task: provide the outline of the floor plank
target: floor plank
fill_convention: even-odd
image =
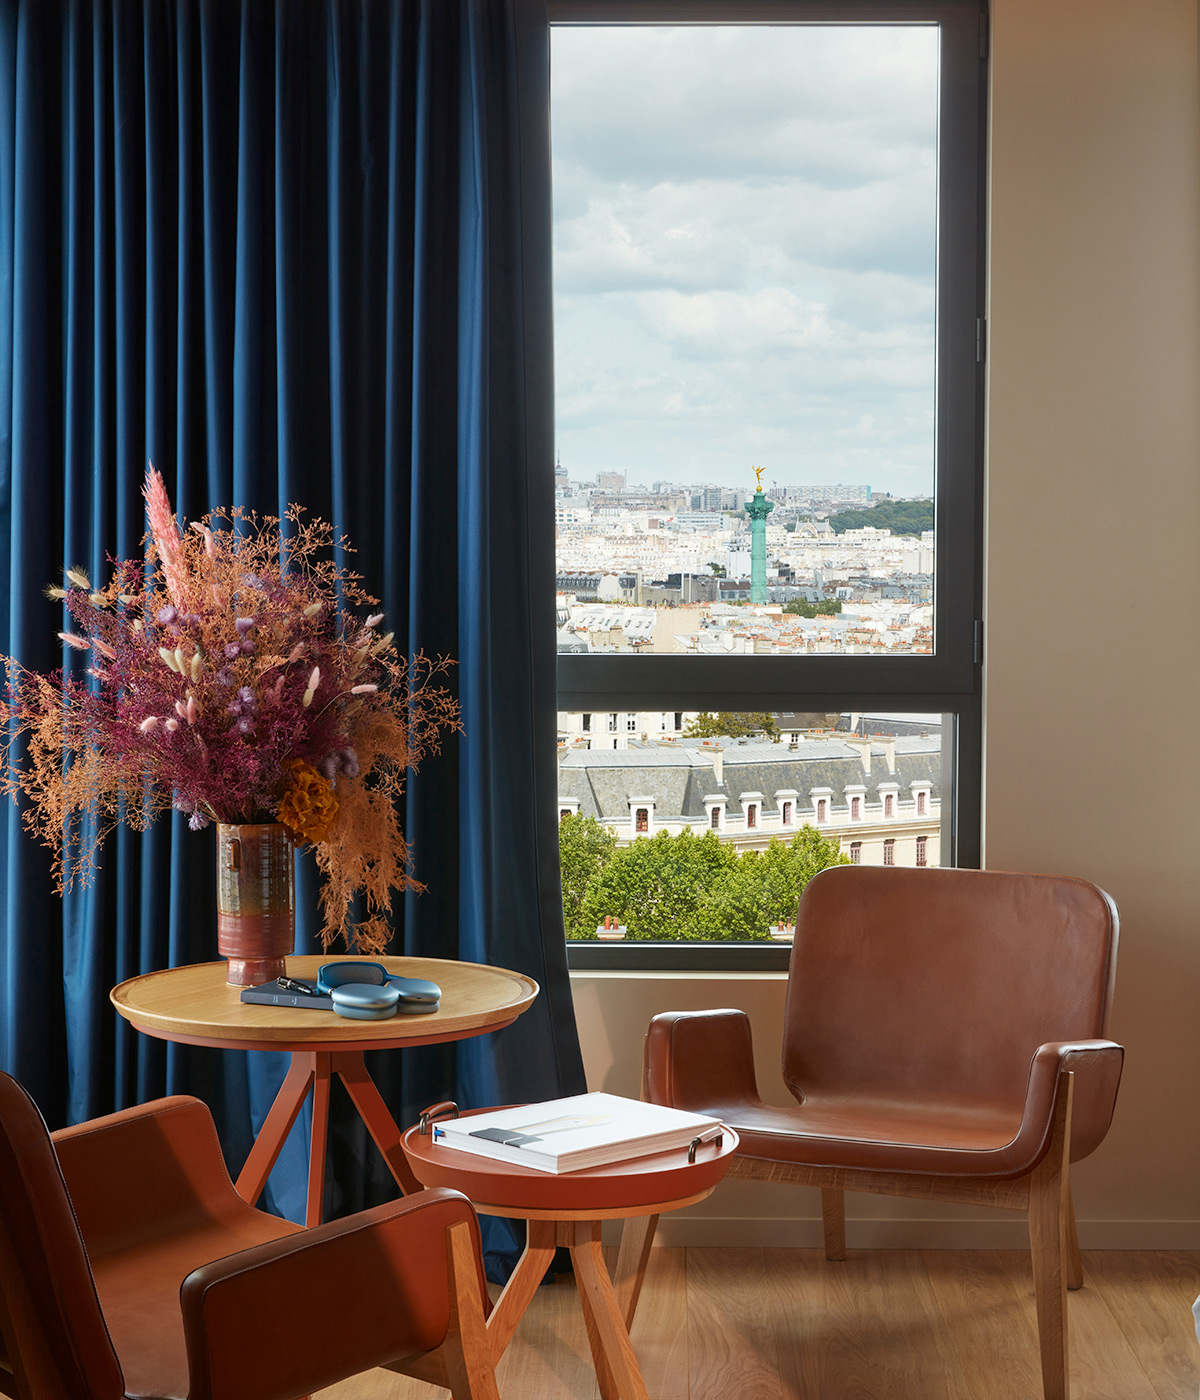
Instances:
[[[872,1400],[885,1396],[890,1400],[973,1400],[958,1362],[951,1333],[918,1251],[851,1251],[844,1262],[829,1262],[821,1250],[768,1250],[766,1268],[769,1304],[773,1317],[784,1394],[802,1400]]]
[[[843,1264],[828,1263],[819,1250],[654,1249],[632,1336],[652,1400],[1041,1400],[1032,1277],[1026,1252],[855,1250]],[[1084,1253],[1085,1288],[1068,1296],[1073,1400],[1198,1400],[1200,1357],[1189,1308],[1200,1289],[1200,1253],[1117,1251]],[[538,1291],[498,1371],[501,1400],[596,1400],[597,1390],[573,1281],[568,1278]],[[379,1370],[320,1392],[320,1400],[444,1400],[447,1392]]]
[[[780,1381],[774,1328],[764,1303],[765,1255],[774,1251],[745,1248],[688,1248],[686,1264],[689,1400],[785,1400]]]
[[[1191,1308],[1200,1291],[1200,1254],[1162,1251],[1093,1252],[1084,1254],[1085,1284],[1100,1293],[1155,1390],[1158,1400],[1195,1400],[1200,1390],[1200,1355]]]

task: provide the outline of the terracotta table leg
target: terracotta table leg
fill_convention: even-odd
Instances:
[[[251,1205],[257,1201],[304,1101],[316,1074],[316,1055],[308,1052],[293,1052],[290,1066],[279,1091],[237,1179],[235,1190]]]
[[[377,1088],[367,1071],[362,1052],[337,1052],[332,1057],[333,1067],[340,1076],[358,1112],[403,1194],[410,1194],[424,1189],[411,1170],[401,1144],[401,1133]]]
[[[313,1085],[313,1100],[306,1214],[305,1226],[312,1227],[322,1222],[331,1083],[330,1054],[317,1052],[315,1056],[316,1070]]]

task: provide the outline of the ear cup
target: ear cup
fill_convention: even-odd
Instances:
[[[399,992],[389,985],[373,985],[361,983],[347,983],[331,989],[334,1013],[350,1019],[371,1020],[388,1019],[396,1014]]]

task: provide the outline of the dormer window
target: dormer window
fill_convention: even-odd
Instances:
[[[559,816],[560,822],[568,816],[574,815],[578,814],[580,804],[579,799],[568,797],[559,797]]]
[[[927,813],[927,804],[928,796],[925,790],[918,790],[916,797],[916,816],[925,816]]]
[[[883,809],[883,814],[885,818],[890,818],[894,816],[895,795],[891,793],[884,794]]]
[[[850,800],[850,816],[851,820],[857,820],[861,819],[861,806],[862,800],[860,796],[854,795]]]
[[[817,800],[816,817],[818,823],[825,823],[827,819],[828,808],[827,799],[821,798]]]
[[[748,829],[757,827],[758,807],[756,803],[750,803],[746,809],[746,825]]]
[[[709,830],[716,832],[722,832],[725,828],[726,797],[722,794],[710,794],[705,796],[704,800]]]
[[[709,825],[712,830],[721,830],[721,821],[722,809],[715,805],[710,808],[709,821]]]
[[[790,826],[793,822],[793,818],[794,804],[790,801],[785,801],[782,806],[781,811],[781,824],[784,826]]]
[[[635,809],[635,832],[642,833],[648,832],[649,824],[649,810],[645,807],[639,807]]]

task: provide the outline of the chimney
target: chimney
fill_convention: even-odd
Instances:
[[[895,736],[877,736],[876,743],[883,749],[889,774],[894,775],[896,771],[896,743]]]
[[[718,745],[711,750],[715,779],[717,786],[723,785],[723,748]]]
[[[868,737],[849,735],[844,739],[848,745],[858,751],[864,769],[864,773],[869,775],[871,770],[871,757],[872,739]]]

